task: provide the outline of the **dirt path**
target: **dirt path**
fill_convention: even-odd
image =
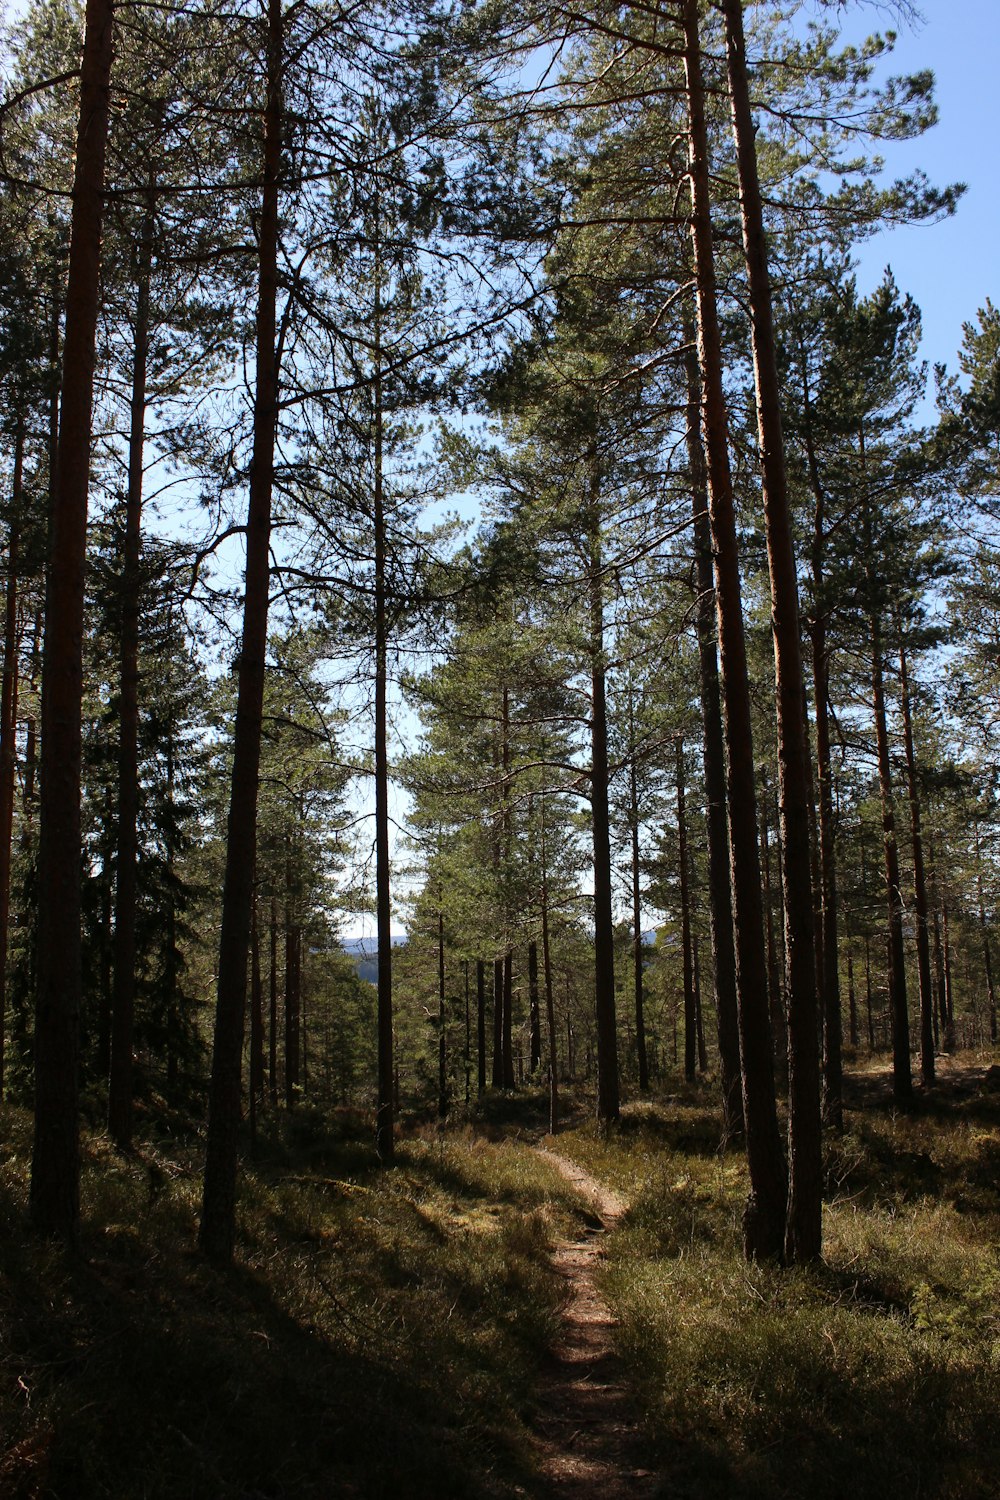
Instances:
[[[652,1500],[658,1491],[658,1475],[643,1466],[635,1414],[619,1378],[611,1341],[612,1315],[595,1287],[595,1275],[603,1233],[614,1225],[626,1206],[617,1195],[559,1153],[538,1146],[538,1154],[564,1176],[588,1202],[593,1218],[582,1239],[558,1245],[553,1261],[569,1285],[562,1326],[544,1379],[536,1426],[541,1468],[553,1495],[563,1500]]]

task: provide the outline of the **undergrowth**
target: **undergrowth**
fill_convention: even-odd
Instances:
[[[7,1500],[186,1500],[249,1500],[510,1495],[533,1477],[524,1421],[543,1348],[550,1338],[562,1287],[547,1258],[553,1235],[569,1229],[573,1195],[548,1167],[520,1145],[429,1133],[401,1143],[395,1168],[376,1168],[365,1127],[352,1120],[328,1123],[305,1108],[261,1136],[256,1162],[240,1176],[238,1257],[231,1273],[213,1271],[195,1250],[201,1142],[152,1120],[135,1158],[120,1157],[96,1132],[85,1139],[82,1252],[75,1258],[36,1240],[25,1229],[30,1124],[25,1115],[7,1110],[0,1118],[0,1262],[4,1276],[0,1293],[0,1494]]]

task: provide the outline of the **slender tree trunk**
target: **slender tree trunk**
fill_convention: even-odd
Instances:
[[[605,655],[604,646],[604,596],[596,458],[592,456],[592,489],[589,522],[590,557],[589,561],[591,681],[592,692],[591,733],[592,768],[591,787],[594,893],[595,988],[598,1087],[597,1092],[597,1118],[603,1127],[620,1119],[620,1099],[614,971],[614,947],[610,834]]]
[[[381,238],[376,235],[374,346],[374,537],[375,559],[375,771],[377,976],[377,1091],[376,1152],[384,1165],[393,1162],[395,1145],[393,1083],[394,1064],[391,921],[391,882],[389,838],[387,711],[387,660],[388,636],[387,589],[387,558],[383,458],[384,432],[382,351],[381,266]]]
[[[220,941],[217,1000],[200,1244],[205,1253],[222,1264],[231,1261],[235,1231],[235,1197],[238,1143],[241,1118],[241,1058],[246,1002],[247,962],[254,862],[269,588],[269,555],[278,387],[276,336],[277,263],[283,106],[282,101],[283,35],[282,0],[267,0],[267,94],[264,114],[263,191],[258,225],[259,283],[256,323],[256,376],[242,641],[238,671],[237,704]]]
[[[705,465],[700,426],[701,386],[693,330],[686,331],[689,346],[686,356],[688,406],[687,417],[687,446],[691,476],[698,591],[697,628],[698,633],[708,848],[710,923],[714,976],[715,1002],[722,1081],[724,1138],[728,1140],[743,1130],[735,958],[726,797],[725,749],[716,639],[714,580]]]
[[[783,886],[789,1049],[789,1163],[786,1256],[793,1262],[819,1257],[822,1239],[821,1123],[814,918],[809,830],[810,808],[806,709],[799,623],[797,579],[785,469],[780,395],[769,270],[743,32],[743,0],[720,0],[726,28],[727,63],[739,181],[743,241],[747,269],[765,525],[771,590],[780,799],[780,821],[784,858]]]
[[[865,942],[866,1011],[868,1038],[868,1049],[870,1057],[875,1053],[876,1047],[872,998],[872,989],[870,939],[866,934]]]
[[[4,653],[0,702],[0,1100],[4,1089],[6,992],[14,802],[16,773],[16,739],[19,641],[18,636],[18,601],[19,549],[23,480],[24,422],[19,417],[16,428],[9,530],[8,561],[4,624]]]
[[[35,1114],[30,1200],[31,1220],[38,1231],[75,1244],[79,1219],[78,1049],[81,990],[81,840],[80,817],[82,662],[85,568],[93,390],[114,6],[107,0],[87,0],[72,205],[59,440],[50,531],[42,699],[42,800],[38,859],[37,974],[35,1036]]]
[[[693,990],[697,1041],[698,1071],[703,1074],[707,1071],[708,1063],[704,1027],[701,994],[699,951],[696,934],[692,942],[693,964]]]
[[[495,1088],[504,1088],[503,1047],[503,1001],[504,979],[504,961],[502,956],[493,959],[493,1041],[491,1085]]]
[[[476,963],[477,1015],[478,1092],[481,1096],[486,1088],[486,1012],[485,989],[485,962],[479,958]]]
[[[813,664],[816,701],[816,750],[819,791],[819,843],[822,944],[822,958],[819,970],[824,1045],[823,1057],[824,1113],[827,1123],[839,1132],[843,1130],[843,1086],[842,1025],[838,954],[838,912],[832,771],[829,722],[828,652],[824,621],[814,623],[812,631]]]
[[[702,375],[702,415],[715,574],[720,667],[724,693],[724,727],[729,769],[728,802],[740,1044],[750,1194],[744,1216],[744,1245],[748,1258],[782,1258],[788,1181],[776,1110],[763,933],[750,704],[733,493],[729,459],[721,342],[717,311],[708,153],[698,29],[698,0],[683,0],[686,81],[690,121],[691,228],[697,292],[699,352]]]
[[[269,941],[269,1089],[272,1110],[278,1106],[278,1008],[277,997],[278,993],[277,970],[277,898],[272,896],[270,906]]]
[[[249,1112],[251,1141],[255,1144],[258,1108],[263,1096],[263,1005],[259,935],[256,894],[253,901],[251,923],[251,1013],[249,1075]]]
[[[935,1080],[935,1065],[932,986],[927,893],[924,863],[918,780],[912,728],[911,703],[903,629],[899,623],[899,643],[901,682],[901,698],[913,861],[920,1012],[921,1058],[921,1076],[924,1087],[933,1087]]]
[[[541,836],[542,887],[541,896],[541,915],[544,981],[549,1048],[549,1134],[556,1135],[558,1127],[558,1070],[557,1043],[552,966],[550,949],[548,877],[544,811],[543,805]]]
[[[179,989],[180,957],[177,940],[176,886],[175,807],[176,777],[174,734],[172,725],[168,730],[166,740],[167,833],[165,839],[165,869],[167,884],[165,919],[166,931],[166,953],[165,976],[168,996],[167,1091],[168,1097],[172,1102],[177,1097],[179,1078],[178,1037],[179,1025]]]
[[[978,815],[974,820],[977,869],[977,887],[979,924],[982,938],[984,969],[987,985],[987,997],[989,1020],[990,1040],[994,1045],[997,1040],[997,1010],[991,950],[985,907],[983,889],[982,864]]]
[[[34,811],[36,795],[37,739],[35,716],[29,715],[25,722],[25,750],[22,806],[27,824],[31,823]],[[34,618],[30,662],[29,687],[33,695],[37,684],[41,660],[42,624],[42,610],[36,609]]]
[[[541,1032],[537,942],[533,938],[528,945],[529,1018],[530,1036],[530,1073],[535,1074],[541,1062]]]
[[[695,1079],[697,1034],[695,997],[693,977],[688,866],[685,807],[684,753],[682,738],[678,736],[675,743],[677,816],[678,822],[678,860],[679,864],[682,941],[682,966],[685,1028],[684,1063],[685,1078],[689,1083]]]
[[[848,970],[849,1033],[850,1047],[856,1051],[859,1044],[859,1038],[857,1006],[853,967],[853,958],[849,951],[847,960]]]
[[[956,1046],[953,985],[948,909],[946,902],[942,896],[941,910],[943,934],[945,1014],[946,1012],[945,1043],[946,1051],[953,1052]]]
[[[447,1116],[449,1104],[447,1072],[445,959],[444,924],[443,909],[439,909],[438,918],[438,1074],[439,1089],[438,1110],[439,1117],[443,1119]]]
[[[503,986],[502,995],[503,1005],[502,1046],[503,1088],[513,1090],[515,1086],[515,1078],[513,1062],[512,1044],[512,952],[509,946],[503,959]]]
[[[471,1018],[469,972],[469,960],[463,960],[464,970],[465,1031],[464,1065],[465,1073],[465,1103],[467,1111],[471,1102]]]
[[[899,1105],[906,1105],[912,1100],[912,1087],[903,931],[903,908],[896,836],[883,678],[881,630],[877,611],[873,610],[869,618],[872,655],[872,691],[881,799],[888,921],[889,973],[889,1001],[892,1032],[894,1100]]]
[[[140,559],[152,251],[154,228],[154,197],[151,189],[138,250],[138,277],[133,356],[127,489],[121,585],[121,626],[119,644],[119,735],[117,861],[114,950],[114,977],[108,1107],[108,1129],[119,1149],[131,1150],[133,1123],[133,1045],[135,994],[139,776],[138,772]]]
[[[638,1083],[640,1091],[648,1092],[650,1084],[645,1029],[644,984],[644,963],[640,869],[639,813],[636,765],[636,748],[632,704],[630,696],[629,711],[630,735],[629,787],[630,799],[629,818],[630,824],[634,983],[634,989]]]
[[[300,1093],[301,1013],[300,932],[296,918],[289,861],[285,914],[285,1100],[287,1109],[293,1109]]]
[[[762,889],[765,918],[768,1004],[773,1042],[774,1064],[779,1087],[784,1091],[788,1090],[787,1057],[788,1042],[786,1022],[784,990],[782,984],[774,918],[774,883],[771,876],[770,799],[766,775],[762,772],[763,782],[760,802],[761,816],[760,838]]]

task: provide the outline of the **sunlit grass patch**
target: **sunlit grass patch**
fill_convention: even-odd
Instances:
[[[743,1262],[738,1223],[746,1190],[744,1168],[738,1153],[709,1155],[688,1103],[602,1136],[585,1129],[566,1137],[565,1150],[629,1198],[631,1207],[610,1239],[602,1285],[620,1321],[619,1346],[665,1468],[671,1495],[699,1500],[815,1496],[822,1500],[911,1500],[914,1495],[950,1500],[995,1496],[1000,1468],[1000,1323],[998,1291],[1000,1223],[988,1179],[996,1138],[960,1107],[934,1116],[854,1115],[845,1138],[829,1143],[824,1262],[791,1271]]]
[[[401,1144],[396,1167],[383,1171],[374,1160],[367,1121],[325,1120],[304,1110],[301,1118],[263,1123],[255,1161],[244,1163],[239,1188],[237,1258],[232,1272],[217,1273],[197,1253],[201,1140],[148,1136],[133,1157],[121,1157],[99,1132],[85,1138],[82,1254],[77,1260],[35,1240],[25,1228],[30,1127],[25,1115],[5,1117],[0,1163],[0,1213],[4,1227],[0,1447],[0,1493],[13,1495],[43,1472],[52,1493],[80,1497],[293,1497],[503,1496],[534,1479],[525,1424],[541,1352],[551,1335],[564,1286],[548,1260],[552,1240],[574,1223],[575,1200],[564,1182],[523,1145],[432,1133]]]

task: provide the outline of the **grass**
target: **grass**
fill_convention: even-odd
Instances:
[[[85,1135],[82,1253],[70,1258],[26,1230],[29,1118],[14,1109],[0,1114],[0,1497],[18,1500],[289,1500],[538,1496],[543,1493],[530,1434],[534,1397],[563,1290],[548,1257],[555,1236],[579,1232],[585,1218],[569,1187],[527,1148],[545,1130],[543,1093],[485,1098],[473,1126],[410,1127],[391,1171],[375,1168],[366,1122],[346,1114],[327,1120],[308,1108],[264,1124],[256,1158],[240,1176],[238,1261],[230,1273],[215,1272],[195,1250],[202,1140],[182,1117],[147,1114],[137,1155],[122,1158],[98,1129]],[[715,1090],[696,1086],[663,1101],[628,1105],[620,1129],[602,1137],[586,1119],[581,1098],[557,1144],[631,1204],[608,1242],[603,1288],[619,1319],[619,1348],[670,1500],[985,1500],[998,1494],[1000,1422],[1000,1096],[976,1090],[959,1070],[910,1114],[895,1114],[880,1076],[855,1076],[844,1136],[827,1142],[824,1262],[790,1271],[744,1264],[739,1243],[746,1174],[739,1149],[721,1152]]]
[[[715,1103],[632,1108],[620,1132],[604,1140],[587,1127],[564,1138],[563,1149],[629,1196],[632,1207],[611,1239],[603,1287],[620,1321],[620,1345],[675,1500],[777,1500],[808,1495],[815,1500],[930,1500],[984,1500],[997,1495],[1000,1466],[1000,1101],[941,1090],[912,1116],[875,1106],[849,1115],[848,1131],[828,1148],[824,1262],[788,1272],[743,1263],[738,1227],[746,1185],[740,1156],[719,1154]]]
[[[0,1494],[13,1500],[263,1497],[502,1496],[533,1481],[525,1424],[538,1363],[551,1332],[562,1288],[547,1259],[553,1233],[568,1230],[576,1205],[562,1181],[521,1145],[430,1133],[405,1141],[390,1172],[375,1169],[364,1126],[350,1120],[329,1124],[305,1109],[263,1139],[258,1160],[241,1180],[239,1256],[230,1274],[212,1270],[195,1251],[201,1142],[193,1135],[152,1122],[136,1158],[124,1159],[96,1132],[85,1139],[82,1254],[71,1258],[26,1233],[28,1120],[14,1111],[0,1115],[0,1262],[4,1271],[0,1296]]]

